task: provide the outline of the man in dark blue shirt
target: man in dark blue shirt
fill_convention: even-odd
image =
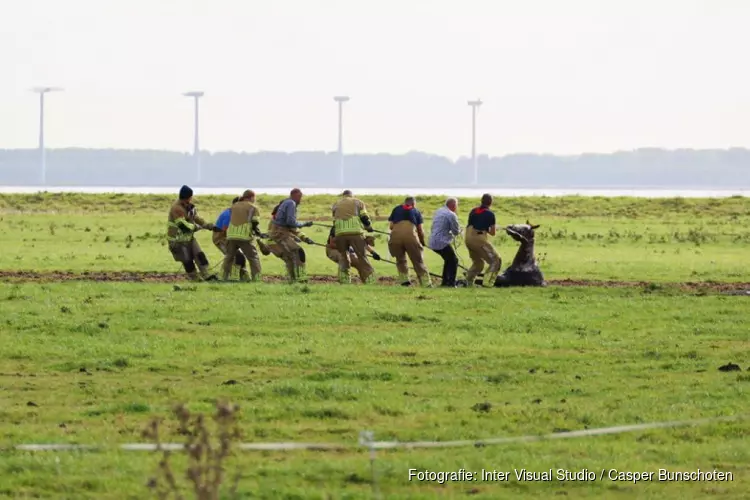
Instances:
[[[423,258],[423,248],[425,244],[422,215],[416,207],[414,197],[408,196],[403,204],[395,207],[389,218],[390,237],[388,245],[390,253],[396,260],[399,278],[404,285],[409,284],[409,280],[407,260],[407,254],[417,274],[420,285],[426,287],[432,286],[429,273]]]
[[[467,273],[467,286],[474,286],[475,279],[483,270],[485,261],[489,266],[482,284],[486,287],[492,287],[500,270],[502,261],[489,239],[489,236],[496,236],[496,221],[495,214],[490,210],[493,200],[491,194],[483,194],[481,201],[481,205],[471,210],[468,219],[465,241],[472,263]]]

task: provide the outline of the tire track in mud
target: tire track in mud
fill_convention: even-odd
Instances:
[[[114,282],[155,283],[189,283],[184,274],[152,271],[106,271],[98,272],[44,271],[0,271],[0,281],[20,283],[66,282],[71,281]],[[699,293],[713,292],[750,295],[750,283],[742,282],[685,282],[659,283],[644,281],[588,280],[566,278],[547,280],[549,287],[589,287],[612,288],[638,288],[655,291],[665,288],[678,289],[682,291]],[[328,275],[310,275],[309,283],[337,283],[336,277]],[[263,281],[269,283],[285,283],[287,278],[281,276],[273,276],[265,275]],[[398,285],[396,277],[378,277],[378,284]],[[353,276],[352,281],[357,284],[358,279]]]

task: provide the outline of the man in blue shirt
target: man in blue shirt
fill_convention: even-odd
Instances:
[[[391,231],[388,245],[390,253],[396,260],[399,278],[404,286],[410,284],[409,279],[407,261],[408,256],[417,274],[420,285],[426,287],[431,287],[431,279],[423,258],[423,248],[425,244],[423,228],[423,219],[422,215],[415,205],[415,198],[409,195],[405,200],[403,204],[395,207],[389,218],[389,227]]]
[[[436,211],[433,218],[429,243],[429,247],[443,258],[444,264],[443,266],[441,287],[455,287],[456,283],[456,278],[459,261],[452,245],[454,239],[461,231],[458,217],[455,212],[458,206],[458,202],[456,198],[448,198],[443,206]]]
[[[290,197],[281,202],[272,223],[270,234],[271,239],[278,244],[282,252],[282,259],[285,261],[290,282],[307,282],[306,263],[306,256],[304,250],[296,243],[300,240],[310,244],[315,243],[298,229],[312,226],[313,222],[298,223],[296,215],[297,207],[301,202],[303,195],[301,189],[295,188],[290,191]]]
[[[465,241],[472,263],[467,273],[467,286],[474,286],[476,277],[483,271],[485,261],[489,267],[482,284],[486,287],[493,287],[496,278],[501,268],[501,259],[489,240],[489,236],[496,236],[496,221],[495,214],[490,210],[493,200],[491,194],[483,194],[480,206],[470,210],[466,232]]]

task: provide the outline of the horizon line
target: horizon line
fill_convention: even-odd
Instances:
[[[653,146],[642,146],[636,148],[611,150],[606,152],[596,151],[590,151],[575,153],[534,152],[528,151],[515,152],[498,155],[492,155],[485,153],[477,153],[477,158],[498,159],[517,156],[551,156],[563,158],[575,158],[588,155],[597,156],[607,156],[619,154],[649,151],[668,152],[718,152],[741,151],[750,152],[750,146],[736,146],[708,148],[679,147],[671,148]],[[153,148],[97,147],[76,146],[53,147],[46,146],[44,150],[48,153],[55,151],[107,151],[171,153],[189,156],[193,156],[193,152],[189,150],[159,149]],[[253,151],[228,149],[220,150],[201,149],[199,154],[208,156],[223,154],[251,155],[264,154],[313,154],[338,155],[338,150],[265,150],[261,149]],[[344,157],[369,156],[398,156],[421,155],[448,159],[453,162],[472,159],[471,155],[462,155],[455,157],[418,150],[411,150],[404,152],[364,152],[344,153]],[[39,147],[13,148],[0,148],[0,152],[20,151],[25,152],[39,152]]]

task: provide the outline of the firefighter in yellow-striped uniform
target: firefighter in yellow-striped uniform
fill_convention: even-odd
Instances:
[[[260,236],[259,223],[259,211],[255,204],[255,193],[251,190],[246,190],[238,202],[232,205],[227,233],[226,253],[223,265],[223,279],[228,281],[233,263],[241,251],[250,263],[251,280],[255,282],[261,281],[261,266],[258,251],[254,244],[254,236]]]
[[[366,244],[363,229],[369,232],[373,231],[371,220],[362,201],[354,197],[350,190],[346,190],[341,194],[342,198],[331,207],[334,221],[335,245],[340,255],[339,264],[339,282],[343,284],[351,283],[350,269],[351,267],[350,246],[356,256],[359,263],[359,273],[364,283],[375,283],[374,270],[368,259],[366,252]]]
[[[216,230],[214,224],[208,223],[198,216],[197,211],[192,203],[193,190],[187,186],[182,186],[179,193],[179,198],[171,205],[168,216],[167,238],[170,251],[175,261],[180,262],[191,280],[205,280],[209,281],[218,279],[215,275],[209,275],[209,263],[206,255],[202,250],[194,235],[197,230],[204,229]],[[200,272],[200,278],[196,270],[196,261]]]
[[[326,257],[338,266],[343,258],[336,245],[335,236],[335,228],[331,228],[326,247]],[[363,266],[354,252],[353,248],[349,247],[349,255],[351,267],[354,267],[357,271],[362,282],[364,282],[367,276],[367,269],[363,267]],[[381,260],[381,258],[374,248],[375,244],[375,239],[371,236],[365,237],[366,251],[370,253],[373,259],[377,260]]]
[[[231,212],[231,206],[221,213],[217,218],[215,224],[217,229],[213,233],[212,240],[214,244],[220,251],[224,257],[227,252],[227,244],[226,233],[229,223]],[[247,269],[246,259],[241,250],[235,257],[235,269],[237,272],[232,271],[232,275],[238,274],[241,280],[246,280],[250,278]],[[236,204],[241,198],[236,196],[232,201],[232,205]]]

